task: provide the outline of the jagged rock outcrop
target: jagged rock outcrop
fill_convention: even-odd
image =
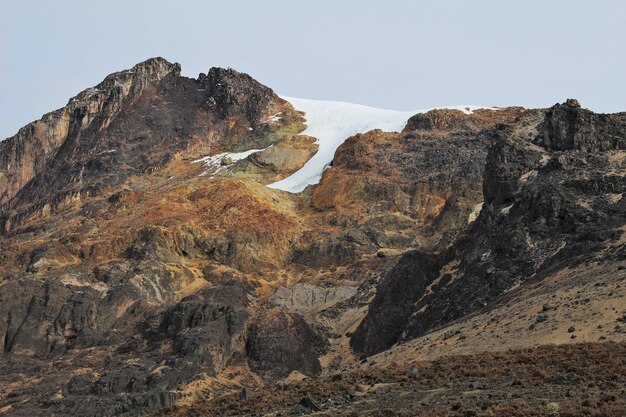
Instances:
[[[282,179],[298,170],[317,152],[318,146],[315,142],[315,138],[303,135],[299,135],[291,137],[287,137],[277,142],[271,146],[259,152],[253,154],[244,160],[238,163],[234,170],[236,172],[242,172],[248,177],[257,178],[265,182],[273,182]]]
[[[176,77],[180,75],[180,65],[172,64],[161,58],[154,58],[138,64],[129,70],[111,74],[101,83],[80,93],[69,101],[66,107],[44,115],[41,120],[32,123],[19,130],[17,135],[0,143],[0,204],[4,205],[17,194],[20,189],[33,178],[44,171],[66,140],[75,140],[89,129],[96,131],[106,128],[125,106],[131,105],[150,84],[155,84],[169,76]]]
[[[469,230],[453,245],[436,257],[431,268],[422,268],[424,254],[410,253],[404,256],[399,264],[413,267],[393,269],[382,282],[368,313],[352,340],[353,348],[366,355],[379,352],[399,341],[416,337],[443,326],[470,313],[486,309],[513,287],[529,281],[540,280],[543,274],[562,265],[571,265],[591,259],[618,238],[626,219],[626,211],[623,143],[626,136],[626,121],[624,114],[598,115],[583,109],[573,100],[544,111],[529,111],[512,124],[497,126],[490,131],[493,143],[489,149],[485,168],[484,201],[480,214]]]
[[[375,253],[380,249],[400,250],[415,247],[446,247],[467,225],[469,216],[482,201],[482,177],[487,151],[490,141],[488,131],[497,123],[512,122],[525,111],[520,108],[510,108],[503,110],[479,110],[469,116],[458,110],[436,110],[413,116],[401,133],[390,133],[376,130],[348,138],[337,150],[331,169],[326,171],[319,185],[312,190],[311,206],[320,212],[320,223],[340,225],[338,233],[316,237],[315,241],[297,251],[293,261],[311,266],[329,262],[336,265],[345,265],[355,261],[364,253]]]
[[[112,74],[95,87],[84,91],[72,99],[66,107],[50,114],[24,128],[14,137],[2,142],[0,148],[0,206],[5,233],[14,228],[30,215],[54,211],[127,180],[130,176],[158,170],[173,160],[200,153],[207,153],[226,148],[233,150],[267,146],[285,136],[280,130],[299,116],[287,117],[271,124],[262,122],[275,113],[296,114],[290,105],[247,75],[233,70],[215,68],[196,80],[180,76],[180,66],[157,57],[139,64],[129,70]]]
[[[558,151],[577,150],[585,152],[597,152],[626,149],[626,142],[623,131],[624,123],[624,117],[594,113],[581,107],[577,100],[571,99],[566,101],[566,103],[553,106],[548,112],[545,119],[539,128],[539,134],[535,141],[546,148]]]
[[[0,316],[4,318],[0,323],[0,341],[3,356],[11,353],[41,357],[60,354],[74,347],[80,347],[86,344],[84,340],[93,337],[95,324],[89,320],[95,312],[100,293],[91,288],[85,288],[80,292],[73,291],[57,280],[49,280],[42,283],[32,280],[4,281],[0,286]]]
[[[45,362],[55,359],[61,366],[51,388],[55,390],[62,388],[64,396],[57,399],[47,398],[45,407],[49,412],[85,416],[104,416],[171,405],[182,395],[177,389],[201,373],[215,375],[231,363],[245,360],[244,340],[248,315],[248,290],[240,282],[232,281],[198,292],[163,310],[156,310],[140,300],[119,305],[113,301],[122,294],[110,294],[104,298],[92,288],[84,286],[77,291],[56,280],[50,280],[42,286],[36,282],[5,282],[0,286],[1,314],[9,320],[0,327],[2,333],[3,361],[0,367],[5,373],[19,357],[41,358]],[[73,356],[90,346],[92,354],[74,360],[73,367],[65,365],[66,352]],[[78,366],[83,370],[77,375],[72,371]]]
[[[201,366],[214,375],[224,369],[236,353],[243,358],[242,346],[244,342],[245,328],[248,317],[247,307],[248,301],[246,287],[239,281],[229,281],[221,285],[203,290],[186,297],[163,313],[161,321],[158,327],[154,332],[151,342],[156,349],[164,337],[171,340],[173,353],[181,359],[187,362],[192,361],[197,366]]]
[[[380,352],[390,347],[400,339],[411,317],[415,312],[415,301],[420,299],[426,291],[428,286],[438,275],[440,267],[435,256],[416,252],[401,258],[397,265],[391,270],[381,283],[376,296],[369,306],[369,311],[368,315],[356,330],[350,341],[354,350],[367,356]]]
[[[270,380],[275,380],[286,377],[293,371],[298,371],[303,374],[311,376],[317,375],[322,371],[319,359],[327,344],[326,340],[313,329],[303,318],[300,314],[286,312],[278,310],[265,310],[257,313],[248,330],[246,349],[252,369]]]

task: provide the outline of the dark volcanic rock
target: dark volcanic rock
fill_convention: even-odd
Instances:
[[[71,348],[78,363],[86,359],[79,348],[92,347],[97,343],[106,343],[115,349],[114,354],[98,364],[97,372],[84,372],[69,376],[61,371],[52,381],[54,385],[41,387],[40,395],[51,394],[63,385],[64,399],[49,402],[50,410],[65,415],[92,416],[106,416],[128,411],[146,410],[171,405],[181,395],[178,389],[201,373],[216,375],[236,356],[240,359],[246,356],[243,348],[246,327],[248,298],[245,285],[235,281],[197,292],[153,316],[154,310],[145,305],[143,313],[132,319],[128,311],[123,321],[112,322],[106,315],[120,313],[120,305],[104,306],[111,301],[102,298],[90,288],[83,288],[79,291],[68,288],[58,281],[52,280],[42,284],[35,282],[4,282],[0,288],[0,313],[10,319],[0,327],[4,349],[5,360],[19,361],[30,356],[37,356],[49,360],[64,361],[61,355]],[[71,328],[77,334],[70,345],[67,332]],[[108,347],[95,345],[94,355],[98,355]],[[117,338],[108,332],[118,332]],[[18,283],[22,294],[15,289]],[[0,365],[12,366],[8,361]],[[82,368],[77,362],[73,367]]]
[[[476,222],[450,247],[436,257],[432,268],[420,269],[425,257],[418,253],[405,254],[398,264],[404,266],[393,270],[383,280],[365,318],[355,333],[351,344],[356,351],[365,354],[377,353],[398,341],[416,337],[443,326],[471,312],[487,308],[510,288],[529,279],[540,279],[543,274],[567,262],[571,265],[589,258],[618,236],[616,229],[624,225],[626,202],[623,196],[626,186],[623,175],[616,177],[612,172],[623,170],[621,163],[626,133],[626,120],[623,114],[598,115],[569,102],[544,111],[530,111],[510,125],[498,125],[488,132],[493,142],[487,156],[484,184],[484,204]],[[432,288],[427,294],[422,289],[429,284]]]
[[[236,352],[240,352],[240,346],[244,343],[245,325],[248,315],[246,308],[248,303],[246,290],[240,282],[231,281],[219,286],[203,290],[185,298],[164,313],[158,329],[151,338],[157,347],[161,342],[160,338],[164,336],[172,340],[174,353],[182,358],[206,365],[212,375],[222,370]]]
[[[320,411],[321,409],[314,399],[309,396],[305,396],[298,404],[304,407],[310,411]]]
[[[217,68],[211,68],[207,75],[201,74],[198,79],[199,86],[205,90],[209,97],[208,105],[214,108],[220,117],[226,118],[243,114],[250,124],[256,126],[263,115],[263,112],[275,97],[273,92],[270,88],[260,84],[250,76],[231,69]]]
[[[294,370],[310,376],[319,375],[321,368],[318,358],[325,348],[327,344],[326,340],[311,328],[301,315],[288,313],[275,309],[257,313],[248,330],[248,337],[246,347],[252,369],[269,379],[273,380],[287,376]]]
[[[410,317],[414,312],[414,304],[423,296],[427,286],[438,274],[439,266],[435,257],[420,252],[416,252],[402,258],[379,285],[377,295],[368,308],[372,312],[384,312],[384,314],[368,314],[359,326],[351,339],[351,345],[354,350],[366,356],[382,351],[390,347],[401,337]]]
[[[34,280],[20,280],[18,281],[5,281],[0,286],[0,317],[4,318],[0,323],[0,344],[3,348],[3,355],[14,354],[44,357],[60,354],[73,347],[79,347],[92,343],[96,324],[91,319],[95,313],[100,293],[86,286],[79,291],[72,290],[57,280],[49,280],[42,282]]]
[[[540,133],[535,142],[547,148],[559,151],[576,150],[594,152],[618,149],[626,149],[626,136],[624,132],[624,120],[611,115],[597,114],[581,107],[577,100],[569,99],[566,103],[553,106],[547,113],[544,121],[539,128]]]

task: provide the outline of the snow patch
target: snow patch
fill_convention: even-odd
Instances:
[[[402,130],[410,117],[418,113],[424,113],[437,108],[411,111],[397,111],[374,108],[362,105],[342,102],[313,100],[287,97],[281,96],[299,110],[305,112],[307,127],[302,133],[316,138],[319,147],[317,152],[302,168],[283,180],[268,185],[268,187],[295,193],[303,191],[307,186],[319,183],[324,170],[329,166],[333,159],[336,150],[348,137],[375,129],[392,132]],[[485,107],[475,106],[455,106],[442,108],[459,110],[470,115],[474,110]]]
[[[233,152],[225,152],[211,156],[204,157],[191,162],[196,163],[200,163],[205,167],[205,171],[199,175],[202,176],[210,175],[212,177],[227,169],[228,165],[229,165],[247,157],[252,154],[266,149],[253,149],[242,152],[235,153]],[[225,163],[230,159],[231,163]]]
[[[266,120],[260,123],[263,124],[269,124],[276,123],[280,121],[282,117],[280,116],[282,113],[282,111],[271,116]]]

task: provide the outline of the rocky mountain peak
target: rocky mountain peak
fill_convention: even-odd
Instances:
[[[161,57],[155,57],[137,64],[130,69],[116,72],[108,75],[103,81],[95,86],[85,90],[69,100],[68,106],[72,107],[76,107],[85,102],[110,99],[117,95],[125,96],[132,92],[138,95],[147,85],[155,85],[168,76],[175,77],[180,77],[181,65],[177,63],[173,64]],[[102,108],[97,108],[98,111],[102,111]]]
[[[144,80],[147,82],[157,82],[169,75],[176,76],[180,76],[181,70],[180,64],[176,63],[171,63],[163,58],[159,57],[155,57],[146,60],[135,65],[130,69],[113,73],[106,77],[104,81],[99,86],[105,84],[109,81],[118,79],[130,76],[136,80]]]
[[[180,77],[181,67],[179,63],[172,63],[161,57],[153,57],[135,65],[131,70],[138,74],[144,74],[152,76],[158,79],[160,79],[167,75],[171,74]]]
[[[550,149],[563,151],[567,150],[596,151],[605,151],[611,149],[626,149],[626,138],[624,132],[625,121],[623,117],[595,113],[587,109],[582,108],[578,100],[568,99],[565,103],[552,106],[546,114],[543,122],[538,126],[539,134],[537,138],[537,143]]]
[[[255,123],[261,115],[261,109],[273,98],[274,94],[272,89],[263,85],[245,73],[241,73],[231,68],[224,68],[214,67],[209,70],[208,74],[200,74],[198,81],[200,85],[211,97],[211,104],[221,117],[228,117],[238,112],[242,112],[250,123]]]
[[[166,77],[180,77],[180,65],[171,63],[162,58],[151,58],[134,66],[130,69],[111,74],[96,86],[87,89],[70,99],[65,107],[46,114],[39,120],[33,122],[24,127],[14,136],[0,143],[0,206],[5,204],[16,195],[19,190],[38,174],[44,171],[48,162],[70,138],[76,138],[89,129],[95,132],[107,128],[123,108],[130,106],[136,101],[148,86],[157,84]]]
[[[180,76],[181,66],[159,57],[146,60],[127,70],[112,73],[96,86],[86,89],[71,99],[65,107],[47,114],[23,128],[13,137],[0,144],[0,217],[5,229],[13,227],[32,214],[60,206],[86,195],[92,195],[107,187],[124,181],[131,175],[159,169],[174,158],[203,156],[223,148],[246,149],[268,146],[283,136],[270,134],[294,120],[287,117],[275,123],[263,123],[274,114],[294,112],[291,106],[250,76],[231,69],[212,68],[207,75],[201,74],[197,80]]]

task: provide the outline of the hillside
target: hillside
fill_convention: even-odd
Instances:
[[[572,99],[545,109],[466,106],[398,112],[353,104],[282,97],[249,76],[231,69],[214,68],[194,79],[181,76],[180,66],[156,57],[114,74],[70,99],[66,106],[43,116],[0,144],[0,410],[2,416],[206,415],[465,415],[625,415],[623,362],[626,326],[626,113],[596,114]]]

